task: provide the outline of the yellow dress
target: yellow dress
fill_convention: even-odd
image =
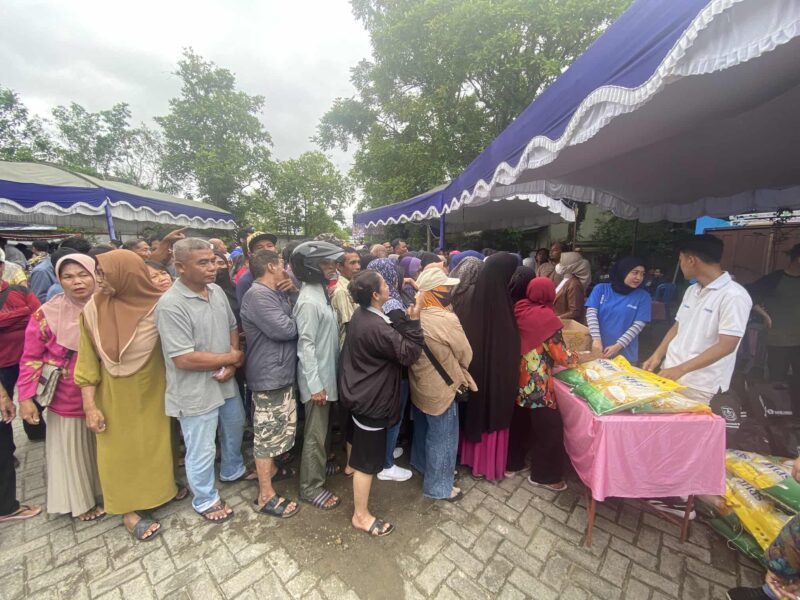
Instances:
[[[105,510],[112,514],[123,514],[137,510],[151,509],[166,503],[175,497],[177,490],[174,478],[170,420],[165,413],[165,368],[160,343],[156,344],[151,356],[139,371],[127,377],[112,377],[98,358],[89,333],[81,321],[80,340],[76,365],[74,371],[75,383],[81,387],[97,385],[96,404],[105,417],[106,430],[96,435],[97,445],[97,460]]]

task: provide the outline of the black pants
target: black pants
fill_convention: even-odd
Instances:
[[[544,484],[553,484],[562,481],[566,456],[563,443],[563,425],[559,411],[545,407],[535,408],[524,408],[515,406],[510,427],[507,466],[508,471],[519,471],[524,469],[526,457],[530,451],[531,465],[530,476],[533,481]]]
[[[795,416],[800,416],[800,346],[767,346],[767,362],[770,380],[774,382],[788,382],[792,401],[793,412]],[[792,376],[788,375],[791,366]]]
[[[44,440],[46,435],[46,427],[44,419],[42,417],[42,407],[34,401],[40,417],[39,424],[33,425],[23,421],[23,428],[29,440],[33,441]],[[17,381],[19,373],[19,365],[13,365],[6,367],[0,367],[0,381],[10,397],[13,397],[13,391]]]
[[[19,507],[19,503],[16,498],[16,475],[14,463],[14,455],[15,447],[13,439],[13,434],[11,425],[0,421],[0,516],[4,516],[15,512]]]

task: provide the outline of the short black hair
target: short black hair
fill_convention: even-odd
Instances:
[[[404,239],[400,238],[394,238],[390,243],[391,247],[393,248],[397,247],[400,243],[405,241]]]
[[[678,245],[678,252],[696,257],[703,262],[709,264],[719,264],[722,258],[724,246],[723,241],[719,238],[710,234],[703,234],[689,237],[681,241]]]
[[[336,262],[343,264],[345,262],[345,258],[347,254],[354,254],[360,255],[356,249],[352,247],[347,246],[342,248],[342,254]]]
[[[35,240],[32,244],[33,248],[38,251],[49,252],[49,242],[45,240]]]
[[[84,254],[88,254],[92,247],[90,241],[78,236],[73,236],[62,241],[59,248],[70,248],[76,251]]]
[[[145,239],[138,238],[137,239],[125,241],[123,244],[122,248],[128,250],[132,251],[142,242],[147,243]]]
[[[354,302],[363,308],[368,308],[371,304],[373,294],[380,293],[381,281],[381,276],[377,271],[368,269],[359,272],[353,278],[348,285],[348,290]]]
[[[279,254],[271,250],[262,249],[250,255],[249,262],[250,270],[254,279],[260,279],[265,273],[269,264],[275,264],[279,263],[280,258]]]

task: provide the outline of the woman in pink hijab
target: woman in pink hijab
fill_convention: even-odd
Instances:
[[[31,317],[25,333],[25,345],[21,360],[18,384],[21,418],[32,424],[38,423],[39,414],[33,402],[44,364],[52,365],[63,370],[46,414],[47,428],[46,451],[47,473],[47,512],[57,514],[69,514],[83,521],[94,520],[106,514],[99,502],[101,490],[96,460],[95,435],[85,425],[81,393],[73,378],[79,339],[79,320],[82,309],[95,291],[95,264],[92,258],[84,254],[74,253],[61,258],[55,265],[55,272],[64,291],[41,306]]]

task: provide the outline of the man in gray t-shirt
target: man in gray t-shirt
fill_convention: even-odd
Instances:
[[[216,275],[215,258],[210,244],[204,240],[189,238],[177,242],[173,249],[176,267],[180,277],[158,302],[155,314],[166,365],[166,414],[179,420],[186,447],[185,463],[188,483],[193,495],[193,507],[209,521],[222,522],[233,514],[232,509],[222,501],[215,487],[215,436],[219,425],[221,452],[220,481],[231,481],[248,478],[241,451],[244,428],[244,409],[233,377],[237,366],[242,364],[244,357],[239,348],[239,338],[235,319],[225,294],[214,282]]]

